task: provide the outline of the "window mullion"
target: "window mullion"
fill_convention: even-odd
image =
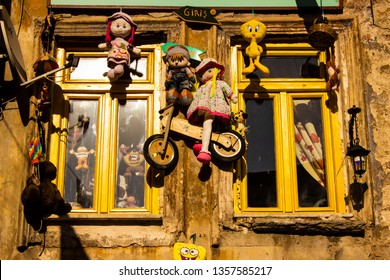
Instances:
[[[280,134],[281,136],[278,141],[281,149],[277,157],[281,165],[279,179],[278,188],[280,188],[281,198],[284,204],[283,208],[286,213],[292,213],[294,208],[294,192],[295,182],[291,179],[295,177],[291,161],[291,150],[292,150],[290,138],[291,124],[291,108],[287,93],[282,91],[280,94],[280,125],[276,125],[280,128]]]
[[[101,124],[97,142],[99,149],[100,153],[96,155],[98,156],[96,169],[98,172],[96,175],[99,180],[98,191],[97,198],[98,196],[98,213],[108,213],[110,200],[111,199],[110,190],[107,186],[110,186],[110,178],[109,174],[115,172],[110,172],[110,155],[112,151],[109,147],[113,144],[110,141],[111,136],[110,132],[111,124],[110,120],[111,116],[111,98],[110,94],[105,94],[102,99],[102,103],[100,107],[100,120]]]

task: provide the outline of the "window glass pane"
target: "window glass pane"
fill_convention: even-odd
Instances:
[[[247,77],[252,78],[320,78],[320,69],[318,65],[318,57],[314,56],[302,56],[294,57],[280,56],[275,57],[261,57],[261,63],[266,66],[267,66],[270,71],[269,76],[265,76],[262,72],[257,69],[251,74],[247,75]],[[245,65],[248,65],[249,61],[245,61]]]
[[[115,206],[119,208],[127,208],[144,207],[145,203],[145,162],[143,154],[143,144],[145,140],[146,132],[146,100],[129,100],[123,105],[119,105],[118,120],[118,152],[117,157],[118,163],[116,197]]]
[[[321,98],[313,99],[294,99],[294,118],[295,140],[296,152],[297,174],[299,205],[301,207],[324,207],[328,206],[328,197],[325,178],[325,161],[323,147],[323,134],[322,117]]]
[[[246,111],[249,117],[246,122],[249,127],[247,138],[248,143],[247,156],[247,177],[248,207],[277,207],[276,178],[274,132],[274,112],[272,99],[246,99]]]
[[[73,208],[93,208],[95,173],[95,159],[96,131],[98,104],[98,100],[70,100],[70,106],[68,126],[68,134],[66,160],[65,187],[64,195],[66,201],[72,203]]]
[[[109,80],[103,76],[103,73],[108,71],[109,69],[107,66],[107,57],[80,57],[79,63],[77,68],[75,68],[73,72],[71,72],[69,80]],[[141,59],[135,60],[130,64],[131,76],[131,80],[138,80],[145,79],[147,71],[147,57],[142,57]]]

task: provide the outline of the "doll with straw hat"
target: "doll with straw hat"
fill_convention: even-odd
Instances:
[[[206,58],[196,67],[195,72],[196,75],[201,84],[195,94],[192,102],[187,111],[187,118],[190,123],[203,125],[202,143],[198,143],[193,146],[193,149],[199,162],[206,164],[211,161],[211,156],[209,149],[210,140],[213,124],[218,126],[218,124],[229,122],[231,115],[231,110],[229,100],[236,104],[237,100],[237,95],[233,93],[231,87],[225,82],[221,80],[225,70],[225,67],[212,58]]]

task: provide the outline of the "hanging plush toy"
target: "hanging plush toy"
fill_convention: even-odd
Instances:
[[[191,92],[192,88],[192,84],[195,83],[195,76],[190,67],[190,55],[188,50],[185,46],[177,45],[178,46],[173,46],[168,49],[166,55],[166,62],[168,69],[167,77],[165,83],[165,85],[167,92],[166,100],[168,104],[172,103],[177,102],[182,105],[187,106],[192,102],[193,97]]]
[[[252,19],[242,25],[240,28],[241,33],[244,39],[251,44],[246,48],[245,52],[249,59],[249,66],[243,69],[242,73],[246,75],[252,73],[257,68],[266,75],[269,75],[270,71],[267,67],[260,63],[260,58],[263,51],[263,48],[257,44],[264,38],[266,34],[266,26],[258,20]]]
[[[329,58],[326,63],[327,77],[328,79],[326,85],[328,92],[337,91],[339,87],[340,83],[340,70],[336,65],[335,61],[336,59],[334,53],[334,46],[331,46],[330,50],[326,53],[329,57]]]
[[[196,124],[203,123],[202,143],[194,144],[193,149],[199,162],[207,164],[211,161],[211,154],[209,151],[210,140],[213,124],[217,126],[230,121],[231,115],[231,110],[229,102],[229,98],[233,103],[237,103],[237,95],[233,94],[231,87],[225,82],[220,80],[224,72],[225,67],[212,58],[207,58],[202,61],[196,69],[196,74],[199,80],[202,84],[197,90],[193,100],[187,111],[187,117],[190,123]]]
[[[105,74],[112,82],[118,79],[124,74],[126,67],[130,67],[130,53],[140,54],[141,50],[133,46],[134,36],[137,26],[132,20],[130,16],[122,12],[117,12],[108,18],[107,33],[106,32],[105,42],[98,45],[99,48],[104,49],[109,48],[108,59],[107,59],[110,70]]]
[[[56,185],[50,182],[56,178],[57,170],[53,163],[49,161],[43,161],[38,163],[39,173],[39,178],[35,175],[30,177],[27,181],[27,184],[22,193],[21,197],[22,203],[24,206],[24,214],[27,222],[33,227],[35,231],[46,232],[46,227],[42,219],[51,216],[49,215],[55,214],[60,216],[69,213],[72,209],[71,205],[65,202]]]
[[[238,112],[236,112],[232,114],[231,121],[232,125],[232,129],[236,131],[242,135],[246,142],[246,144],[248,144],[246,140],[246,135],[248,131],[248,126],[245,125],[245,122],[248,117],[248,114],[241,110]]]

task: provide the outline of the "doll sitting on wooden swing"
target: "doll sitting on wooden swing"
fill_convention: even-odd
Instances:
[[[211,161],[211,154],[209,150],[210,140],[213,124],[218,126],[219,125],[230,122],[231,112],[229,101],[230,99],[233,103],[237,103],[237,95],[233,93],[231,87],[225,82],[220,79],[224,73],[225,67],[212,58],[205,58],[196,69],[195,75],[196,74],[201,85],[196,92],[192,102],[187,111],[187,118],[190,123],[195,124],[203,124],[202,144],[198,143],[193,146],[193,150],[197,156],[197,160],[202,163],[206,164]]]

